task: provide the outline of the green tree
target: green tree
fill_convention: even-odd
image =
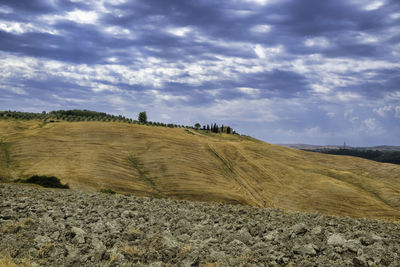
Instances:
[[[228,126],[226,130],[228,135],[229,134],[231,133],[231,128]]]
[[[202,126],[198,123],[197,123],[194,125],[196,129],[197,130]]]
[[[141,123],[147,123],[147,115],[145,111],[141,112],[140,112],[138,116],[138,121]]]

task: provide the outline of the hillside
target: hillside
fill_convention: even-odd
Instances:
[[[156,127],[116,122],[63,122],[45,123],[34,120],[0,120],[0,176],[4,180],[27,178],[32,175],[55,175],[74,189],[92,191],[104,188],[109,188],[122,193],[129,193],[139,196],[167,197],[181,199],[247,204],[262,207],[274,207],[289,211],[307,211],[335,215],[375,218],[400,221],[400,166],[375,162],[353,157],[329,155],[302,151],[269,144],[252,138],[235,135],[206,133],[190,129]]]

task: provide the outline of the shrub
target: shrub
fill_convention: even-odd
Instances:
[[[116,192],[111,189],[100,189],[99,192],[109,194],[116,194]]]
[[[40,185],[40,186],[50,188],[56,188],[69,189],[69,188],[68,184],[62,184],[58,178],[54,176],[43,176],[35,175],[31,177],[28,179],[21,182],[26,183],[28,183]]]

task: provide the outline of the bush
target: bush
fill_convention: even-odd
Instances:
[[[40,185],[40,186],[50,188],[56,188],[69,189],[69,188],[68,184],[62,184],[58,178],[54,176],[43,176],[35,175],[31,177],[28,179],[21,182],[26,183],[28,183]]]
[[[111,189],[100,189],[99,192],[109,194],[116,194],[116,192]]]

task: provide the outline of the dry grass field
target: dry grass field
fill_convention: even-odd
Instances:
[[[59,122],[43,124],[39,121],[24,121],[0,120],[0,179],[7,180],[30,177],[32,175],[55,175],[74,189],[85,190],[96,190],[109,188],[120,193],[129,193],[140,196],[170,197],[180,199],[248,204],[263,207],[276,207],[291,212],[298,211],[319,212],[331,215],[377,218],[387,220],[400,221],[400,166],[375,162],[353,157],[329,155],[302,151],[269,144],[252,138],[234,135],[220,134],[206,134],[200,131],[177,128],[155,127],[114,122]]]

